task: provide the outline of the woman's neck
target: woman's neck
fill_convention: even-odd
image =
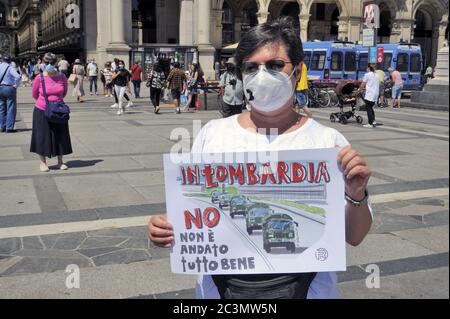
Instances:
[[[277,134],[280,135],[284,133],[299,122],[303,118],[290,107],[288,110],[281,112],[277,115],[269,116],[253,110],[250,114],[251,121],[253,122],[257,130],[261,129],[265,129],[267,135],[273,135],[270,130],[277,130]]]

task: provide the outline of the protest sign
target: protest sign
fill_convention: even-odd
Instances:
[[[317,150],[291,151],[278,152],[276,161],[260,161],[257,153],[218,154],[222,161],[193,161],[191,153],[191,160],[175,164],[169,154],[164,156],[164,168],[168,219],[173,224],[175,236],[170,257],[172,272],[183,274],[259,274],[337,271],[346,270],[345,243],[345,195],[343,175],[338,166],[337,160],[338,148]]]

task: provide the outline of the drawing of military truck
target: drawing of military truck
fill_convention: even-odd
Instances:
[[[214,204],[218,202],[219,200],[219,196],[224,193],[220,190],[216,190],[211,193],[211,202]]]
[[[236,195],[238,196],[233,196],[230,201],[230,217],[234,219],[235,215],[241,215],[245,217],[246,214],[249,207],[250,207],[252,203],[246,196],[240,195]]]
[[[219,195],[219,205],[220,209],[223,209],[225,207],[229,207],[231,198],[232,198],[232,195],[227,193],[226,193]]]
[[[252,234],[254,230],[258,230],[263,228],[262,227],[263,219],[267,216],[274,213],[273,209],[271,209],[269,205],[262,203],[257,203],[253,204],[249,207],[245,216],[246,218],[246,228],[249,235],[251,235]]]
[[[298,223],[294,221],[292,217],[286,214],[273,214],[265,217],[262,224],[263,238],[263,247],[266,252],[270,254],[272,247],[285,247],[290,253],[295,253],[296,249],[296,244],[299,240],[298,235]]]

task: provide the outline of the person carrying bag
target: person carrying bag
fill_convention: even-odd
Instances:
[[[48,122],[56,124],[67,124],[70,119],[70,109],[68,105],[64,101],[54,102],[49,102],[46,88],[43,72],[41,72],[41,82],[43,93],[45,99],[46,105],[45,112],[45,116]]]
[[[50,172],[47,162],[47,158],[57,157],[58,161],[56,168],[62,170],[67,170],[68,166],[63,162],[63,156],[68,155],[73,153],[71,142],[69,127],[70,109],[64,102],[68,89],[68,85],[66,76],[58,72],[55,66],[57,59],[55,54],[49,52],[45,54],[44,61],[43,72],[34,80],[32,88],[32,95],[36,102],[33,112],[32,129],[30,152],[39,155],[41,172]]]

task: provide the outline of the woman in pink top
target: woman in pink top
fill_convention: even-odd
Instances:
[[[67,79],[65,75],[58,72],[55,66],[57,59],[55,55],[51,53],[45,53],[43,68],[40,74],[34,80],[32,88],[32,94],[36,102],[33,114],[33,125],[30,152],[40,155],[40,168],[41,172],[49,172],[49,168],[47,164],[46,158],[58,157],[58,164],[56,168],[67,171],[68,167],[63,161],[63,156],[72,153],[72,148],[68,124],[59,124],[49,123],[45,116],[46,103],[43,91],[41,77],[44,77],[45,86],[49,102],[58,102],[63,100],[67,93],[68,87]]]

